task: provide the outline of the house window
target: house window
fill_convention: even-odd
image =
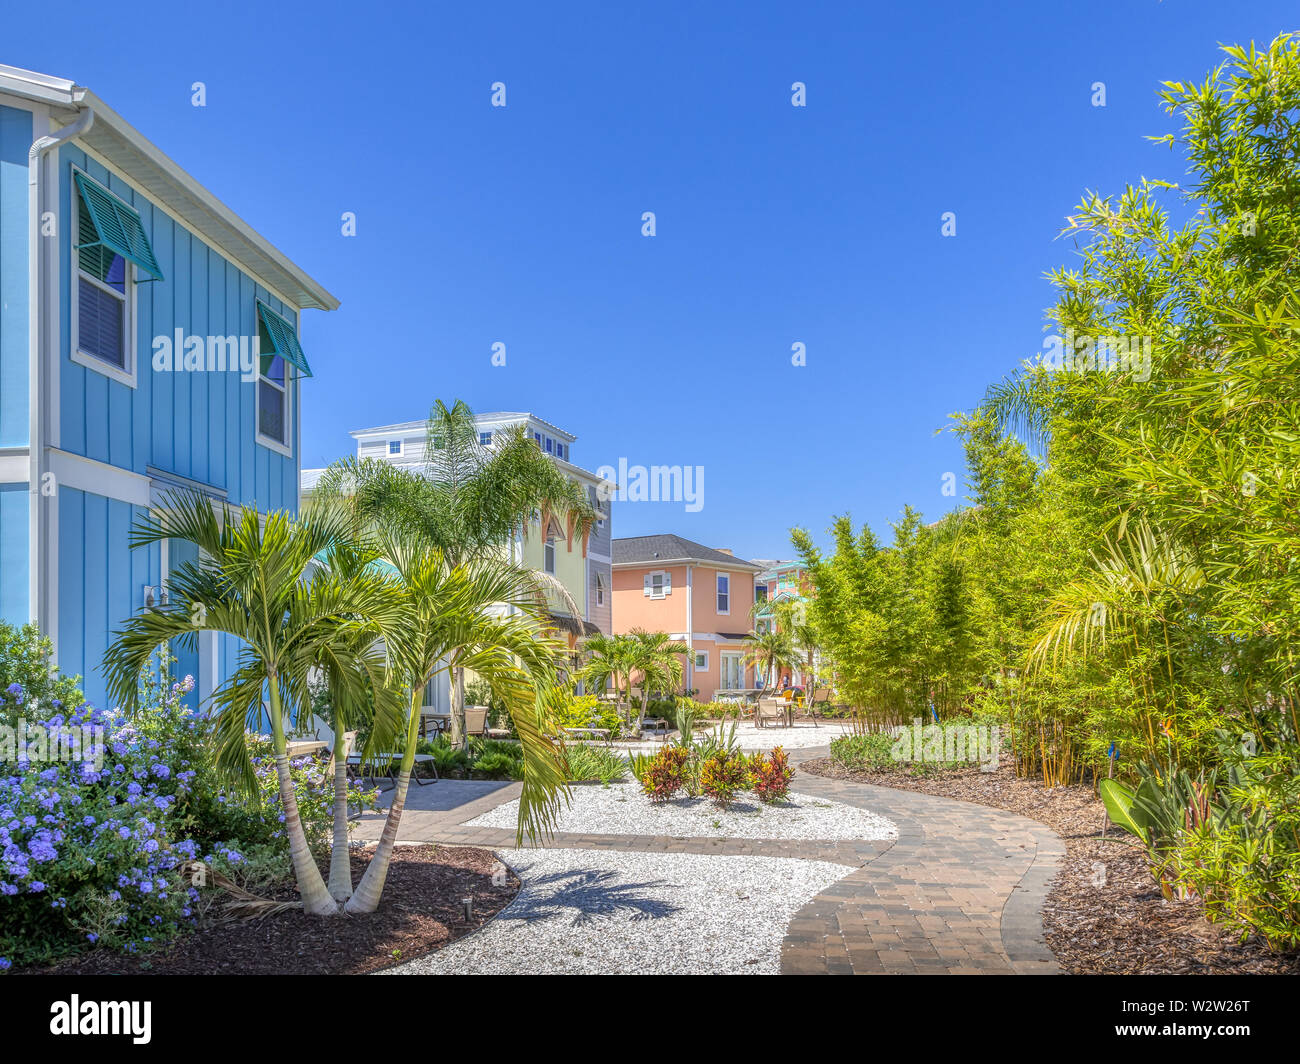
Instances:
[[[288,375],[285,360],[278,355],[261,357],[262,367],[258,382],[258,431],[260,436],[283,446],[288,446]]]
[[[291,455],[290,443],[292,422],[290,385],[293,378],[289,366],[296,368],[300,376],[311,376],[311,372],[292,323],[259,300],[255,306],[258,318],[259,376],[256,386],[257,418],[257,442],[285,455]]]
[[[123,257],[103,244],[76,249],[78,267],[75,308],[72,315],[75,331],[74,360],[128,383],[134,383],[134,352],[129,340],[131,333],[131,293],[132,265]],[[79,196],[77,200],[79,214],[77,235],[80,243],[85,243],[84,237],[94,238],[94,226],[84,200]]]
[[[762,602],[766,600],[767,596],[767,587],[766,583],[755,584],[755,602]]]
[[[492,440],[492,433],[489,431],[484,431],[479,433],[479,443],[483,446],[487,446],[491,444]]]
[[[721,653],[720,658],[720,688],[726,690],[737,690],[743,688],[744,674],[744,655],[737,653]]]
[[[69,227],[77,270],[72,292],[71,325],[71,360],[134,388],[136,381],[134,295],[139,273],[151,281],[163,278],[137,210],[80,171],[74,169],[76,224]]]
[[[567,452],[566,445],[557,442],[556,449],[557,456],[567,461]]]
[[[549,437],[545,437],[545,448],[547,454],[554,454],[554,441]]]
[[[543,438],[540,433],[534,432],[534,439],[540,449],[543,443]]]
[[[595,588],[596,606],[603,606],[605,599],[605,586],[602,574],[597,573],[595,577]]]
[[[722,614],[729,614],[729,576],[720,572],[717,576],[717,613]]]
[[[392,440],[388,441],[388,454],[391,456],[401,456],[403,453],[403,440]]]
[[[553,537],[548,536],[544,548],[544,568],[546,573],[554,575],[555,571],[555,541]]]
[[[694,667],[698,670],[707,670],[709,666],[709,657],[708,652],[696,652]]]
[[[643,594],[653,599],[662,599],[671,594],[671,575],[665,571],[655,571],[645,575],[643,583]]]

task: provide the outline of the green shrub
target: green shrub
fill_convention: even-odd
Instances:
[[[629,762],[617,750],[601,745],[576,743],[565,747],[568,780],[578,782],[597,780],[606,784],[612,781],[624,779],[629,773]]]
[[[492,751],[482,755],[472,762],[472,771],[478,775],[496,778],[523,779],[523,763],[521,758],[517,759],[501,751]]]
[[[16,727],[19,717],[29,721],[45,720],[54,715],[76,711],[84,704],[84,697],[78,686],[78,678],[65,676],[51,665],[52,645],[34,625],[26,624],[17,628],[0,621],[0,721]]]
[[[598,728],[608,730],[611,740],[620,737],[625,722],[619,717],[615,704],[600,701],[595,694],[579,695],[567,694],[555,700],[554,723],[558,733],[563,734],[563,728]]]

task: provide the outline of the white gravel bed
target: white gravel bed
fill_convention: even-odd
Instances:
[[[432,954],[386,970],[383,974],[778,974],[781,943],[790,920],[798,909],[850,871],[840,864],[785,858],[659,853],[540,849],[499,854],[522,879],[521,891],[514,901],[484,928]]]
[[[897,838],[897,827],[887,819],[857,807],[791,792],[785,801],[765,805],[750,793],[743,793],[724,811],[709,799],[680,797],[664,803],[652,803],[635,781],[621,783],[573,785],[571,804],[560,813],[556,831],[577,833],[788,840],[869,840]],[[518,815],[518,800],[505,803],[468,822],[469,827],[515,828]]]
[[[748,722],[737,723],[736,732],[737,746],[746,751],[770,751],[778,745],[788,751],[829,745],[831,741],[851,732],[850,726],[839,724],[821,724],[815,727],[810,722],[800,721],[793,728],[775,727],[759,728]],[[652,752],[664,746],[663,740],[652,739],[639,741],[616,741],[612,744],[618,749],[639,752]],[[705,734],[699,730],[698,735]]]

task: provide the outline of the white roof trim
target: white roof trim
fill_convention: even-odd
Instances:
[[[238,263],[296,308],[335,310],[340,301],[247,224],[227,206],[91,91],[68,80],[0,64],[0,92],[49,105],[54,120],[69,125],[75,114],[89,107],[95,112],[95,122],[90,131],[76,140],[89,148],[166,211],[202,237],[233,262]]]

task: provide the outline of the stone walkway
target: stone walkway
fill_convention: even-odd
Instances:
[[[787,857],[829,861],[851,866],[855,869],[802,908],[791,921],[781,950],[782,974],[1059,974],[1059,968],[1044,941],[1040,908],[1065,847],[1053,831],[1038,822],[993,808],[912,792],[829,779],[800,772],[795,785],[799,792],[849,804],[886,816],[898,826],[899,839],[872,842],[695,838],[559,833],[544,840],[545,848],[616,849],[650,852]],[[517,844],[514,831],[464,825],[483,813],[519,796],[520,784],[445,780],[437,785],[411,788],[401,827],[400,840],[511,849]],[[374,814],[364,817],[354,837],[363,842],[377,837],[384,817]],[[826,747],[792,752],[793,765],[829,754]]]

